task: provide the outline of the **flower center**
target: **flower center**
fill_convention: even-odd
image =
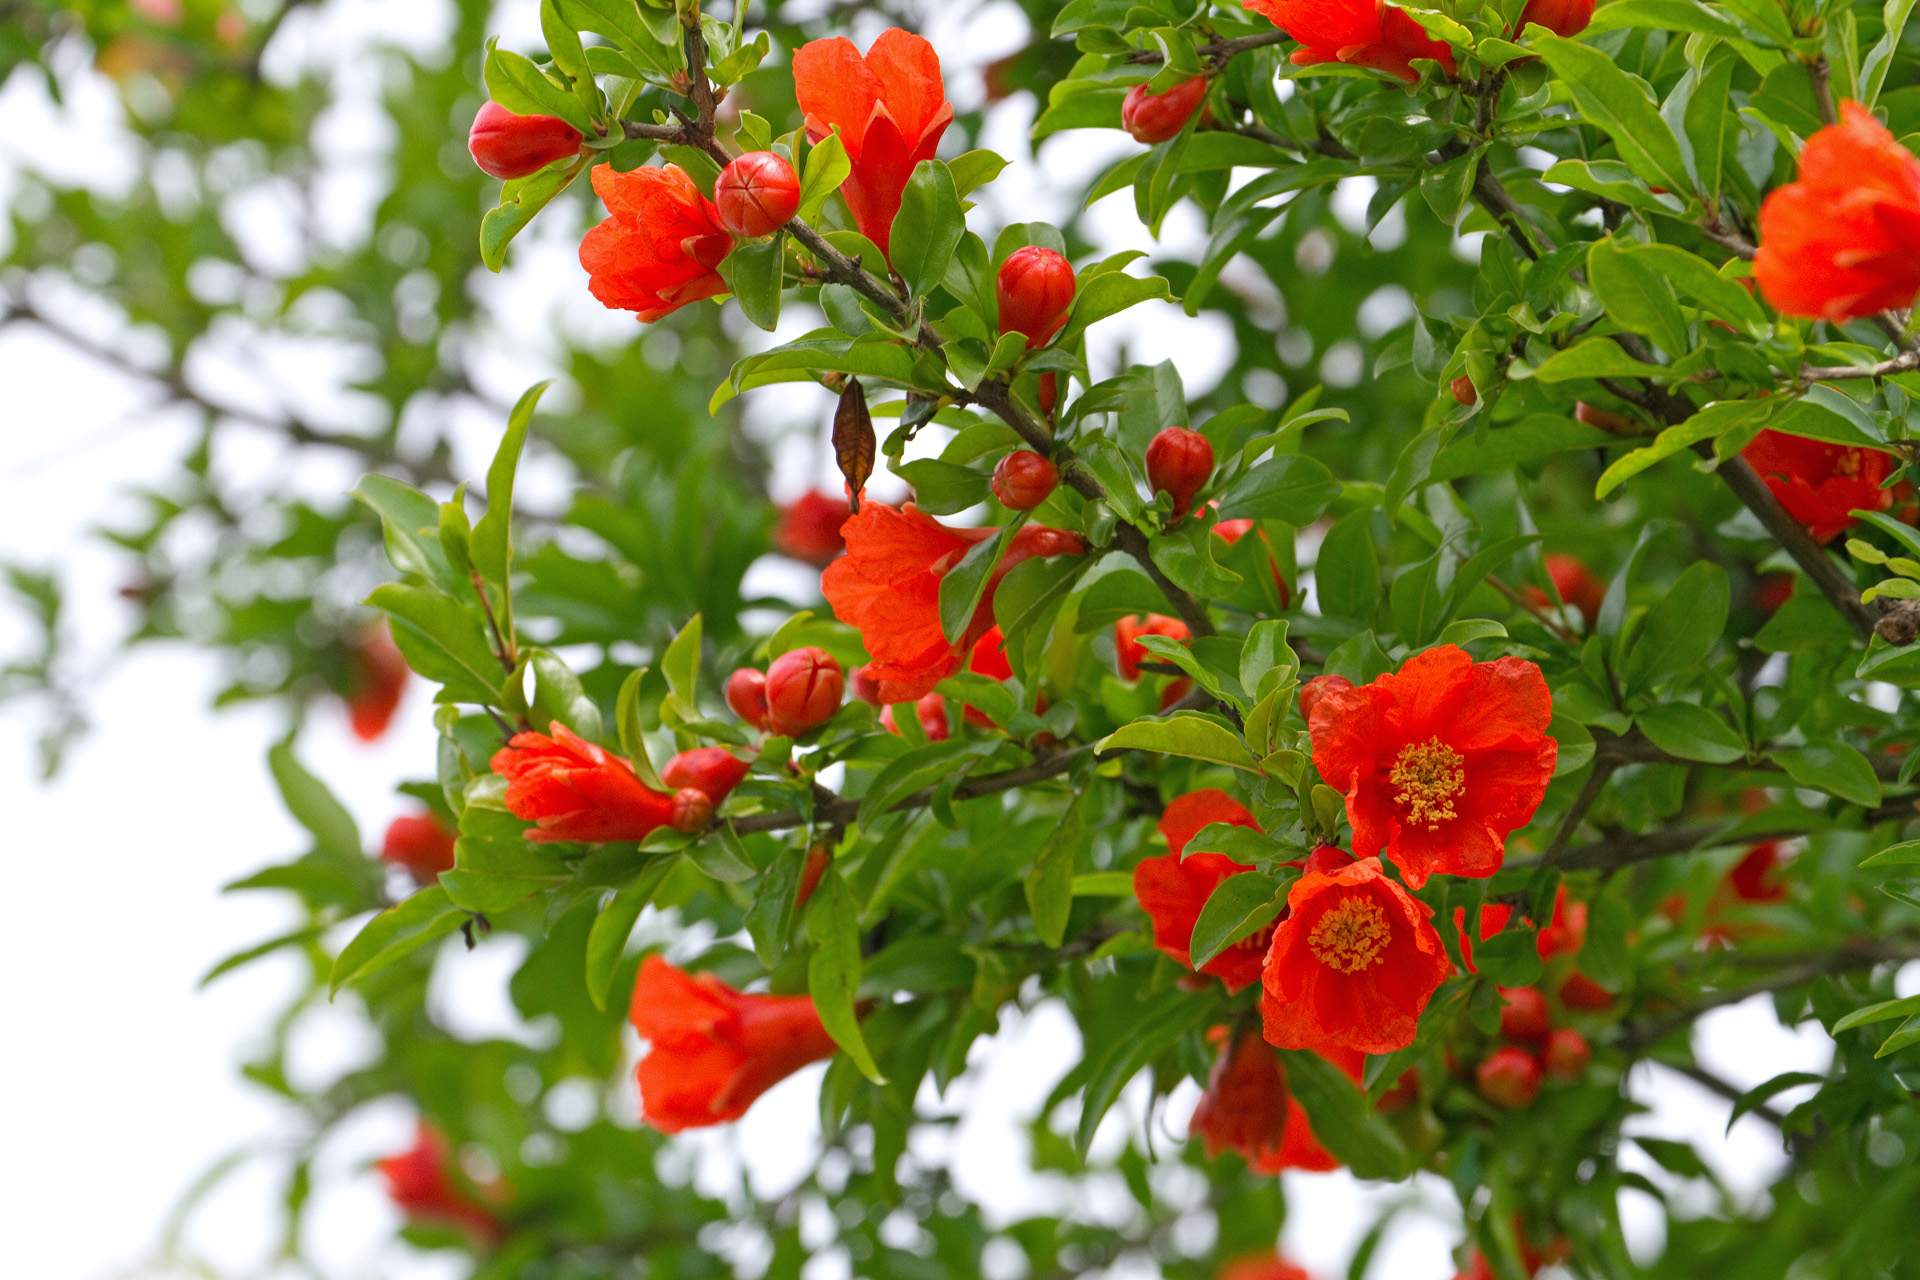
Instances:
[[[1389,775],[1389,780],[1409,826],[1425,825],[1429,831],[1436,831],[1442,822],[1453,820],[1458,816],[1453,803],[1465,790],[1464,758],[1435,737],[1425,743],[1410,745],[1400,752]]]
[[[1345,897],[1323,913],[1309,934],[1308,944],[1321,963],[1343,973],[1355,973],[1367,969],[1379,960],[1391,937],[1391,929],[1383,909],[1370,896]]]

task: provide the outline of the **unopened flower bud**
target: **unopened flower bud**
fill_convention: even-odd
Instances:
[[[1075,297],[1075,275],[1069,262],[1055,250],[1031,244],[1012,253],[1002,264],[995,279],[999,329],[1004,333],[1019,332],[1026,336],[1029,349],[1046,345],[1066,323]]]
[[[1471,406],[1475,404],[1478,398],[1477,391],[1470,376],[1463,374],[1451,381],[1450,388],[1451,392],[1457,402],[1463,406]]]
[[[1207,83],[1206,78],[1194,78],[1158,94],[1151,93],[1145,83],[1134,86],[1123,100],[1121,116],[1123,129],[1137,141],[1150,145],[1169,140],[1178,135],[1206,95]]]
[[[553,162],[577,154],[584,138],[581,132],[565,121],[552,116],[515,114],[491,100],[481,106],[470,131],[469,150],[477,165],[490,176],[509,180],[528,176]]]
[[[1534,1056],[1524,1049],[1508,1046],[1497,1049],[1480,1064],[1476,1072],[1476,1082],[1481,1095],[1500,1107],[1518,1109],[1528,1106],[1538,1095],[1541,1083],[1541,1068]]]
[[[1031,450],[1015,450],[1001,459],[993,472],[991,486],[994,497],[1010,510],[1027,511],[1039,506],[1057,487],[1059,480],[1058,469],[1050,460]]]
[[[1148,484],[1155,491],[1166,491],[1173,499],[1174,517],[1183,516],[1191,507],[1195,497],[1206,484],[1214,465],[1213,446],[1202,433],[1183,427],[1168,427],[1159,432],[1148,445],[1145,455]]]
[[[681,789],[674,794],[672,802],[672,815],[668,824],[677,830],[690,833],[701,831],[708,825],[714,810],[713,800],[704,792],[696,787],[689,786]]]
[[[716,807],[748,773],[750,765],[722,747],[714,746],[694,749],[677,754],[660,773],[661,780],[676,791],[692,788],[702,791]]]
[[[746,154],[730,162],[722,171],[715,185],[714,200],[722,224],[736,236],[755,238],[770,235],[794,217],[800,203],[800,182],[791,164],[774,152],[760,151]]]
[[[839,708],[845,688],[844,674],[837,660],[824,650],[816,647],[805,647],[785,653],[771,664],[766,679],[768,725],[772,732],[787,737],[799,736],[828,721]]]
[[[731,709],[745,722],[757,729],[766,730],[768,721],[767,680],[763,673],[753,668],[744,668],[733,671],[725,685],[725,697]]]

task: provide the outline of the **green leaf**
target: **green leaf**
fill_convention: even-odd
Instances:
[[[698,719],[697,692],[702,650],[703,618],[697,612],[670,642],[662,656],[661,669],[670,689],[670,697],[678,713],[685,719]]]
[[[1701,561],[1688,566],[1669,592],[1649,610],[1642,628],[1623,664],[1622,675],[1626,688],[1636,691],[1652,688],[1677,677],[1697,672],[1725,630],[1731,595],[1727,571],[1717,564]]]
[[[330,996],[337,993],[346,983],[375,973],[416,950],[457,930],[469,916],[453,906],[444,887],[434,886],[420,890],[406,900],[374,916],[341,951],[335,961],[329,979]]]
[[[1185,1035],[1203,1026],[1216,1016],[1220,998],[1215,993],[1188,993],[1174,988],[1140,1007],[1131,1027],[1088,1058],[1085,1088],[1075,1147],[1084,1159],[1098,1126],[1127,1083],[1145,1067],[1165,1054]]]
[[[532,705],[535,726],[545,733],[553,721],[560,721],[588,742],[596,742],[602,737],[602,722],[599,708],[571,669],[553,652],[543,647],[531,647],[525,651],[531,662],[536,680],[536,695]]]
[[[1442,223],[1449,227],[1455,226],[1468,203],[1482,152],[1476,149],[1439,165],[1427,168],[1422,172],[1419,183],[1422,196]]]
[[[1836,741],[1814,741],[1801,748],[1777,750],[1767,753],[1769,758],[1781,765],[1797,785],[1823,791],[1863,806],[1877,806],[1882,800],[1881,787],[1870,763],[1858,750]]]
[[[1380,567],[1372,530],[1373,509],[1363,508],[1348,513],[1334,524],[1322,541],[1314,567],[1314,581],[1320,612],[1326,616],[1342,617],[1365,623],[1377,609],[1381,593]]]
[[[1229,593],[1243,581],[1239,575],[1219,566],[1215,558],[1215,551],[1225,546],[1200,519],[1184,520],[1170,532],[1154,535],[1149,541],[1149,553],[1155,565],[1178,587],[1202,599],[1213,599]]]
[[[1092,324],[1145,302],[1174,300],[1168,282],[1159,276],[1142,278],[1130,276],[1121,271],[1113,271],[1085,280],[1077,293],[1071,317],[1053,345],[1071,351]]]
[[[582,101],[573,92],[553,82],[530,60],[519,54],[493,46],[486,55],[484,74],[489,96],[506,109],[518,115],[545,115],[561,118],[585,134],[593,134],[592,121]]]
[[[534,411],[544,392],[554,381],[549,379],[530,386],[520,397],[510,413],[507,428],[488,471],[487,482],[487,509],[474,528],[471,542],[474,565],[485,580],[498,588],[504,598],[510,599],[511,550],[510,533],[513,493],[519,460]]]
[[[1609,466],[1596,484],[1595,498],[1603,498],[1633,476],[1674,455],[1691,448],[1694,444],[1753,426],[1772,417],[1778,409],[1778,403],[1772,399],[1719,401],[1706,407],[1680,423],[1663,430],[1652,444],[1628,453]]]
[[[1625,251],[1628,258],[1670,284],[1683,295],[1692,299],[1713,316],[1751,334],[1763,334],[1772,326],[1758,302],[1736,281],[1722,277],[1705,259],[1672,245],[1652,244],[1635,246]]]
[[[1583,378],[1622,377],[1650,378],[1671,376],[1671,371],[1662,366],[1650,365],[1630,357],[1610,338],[1590,337],[1572,347],[1555,354],[1533,371],[1533,378],[1543,382],[1549,382]]]
[[[911,297],[917,298],[941,282],[966,229],[959,196],[951,171],[939,160],[926,160],[915,166],[902,197],[899,213],[892,225],[888,255],[894,271],[908,284]]]
[[[1868,857],[1858,865],[1862,868],[1885,866],[1903,866],[1920,865],[1920,841],[1906,841],[1891,846]]]
[[[923,510],[933,515],[954,514],[986,499],[989,486],[989,475],[974,469],[931,458],[923,458],[907,463],[894,462],[889,469],[913,487],[915,502]]]
[[[1693,154],[1694,166],[1700,189],[1710,200],[1721,191],[1725,160],[1736,145],[1739,136],[1738,121],[1731,109],[1732,78],[1740,63],[1738,56],[1724,56],[1703,72],[1695,71],[1696,79],[1682,114],[1683,127]],[[1757,312],[1757,304],[1737,285],[1733,285]]]
[[[1636,716],[1635,721],[1649,740],[1663,751],[1680,758],[1718,764],[1727,764],[1745,758],[1747,746],[1725,719],[1704,707],[1685,702],[1671,702],[1654,706]]]
[[[1835,1022],[1831,1029],[1831,1034],[1836,1035],[1861,1026],[1908,1017],[1920,1012],[1920,994],[1872,1004],[1853,1011]]]
[[[307,944],[320,938],[329,929],[325,924],[300,929],[273,938],[229,955],[212,967],[195,985],[202,989],[224,975],[285,947]]]
[[[393,626],[393,638],[414,671],[445,686],[444,699],[501,706],[501,683],[505,676],[480,620],[454,599],[435,590],[390,582],[375,589],[365,603],[384,612],[402,625]]]
[[[1826,1079],[1818,1074],[1807,1072],[1789,1072],[1777,1076],[1748,1091],[1735,1100],[1724,1132],[1730,1133],[1733,1126],[1739,1119],[1777,1094],[1793,1087],[1824,1084]],[[1837,1025],[1833,1030],[1837,1032],[1841,1029]]]
[[[1389,589],[1389,603],[1396,627],[1409,645],[1425,645],[1447,620],[1453,595],[1454,563],[1451,552],[1443,548],[1424,560],[1403,570],[1394,580]]]
[[[481,221],[479,244],[482,263],[496,274],[503,269],[508,245],[558,194],[567,188],[588,166],[588,159],[581,157],[569,165],[550,165],[524,178],[510,180],[503,184],[499,206],[487,211]]]
[[[965,774],[980,759],[999,749],[1003,744],[997,741],[973,741],[948,740],[914,748],[890,761],[874,776],[861,803],[859,823],[866,828],[901,800],[921,789]]]
[[[1307,1113],[1315,1138],[1358,1177],[1394,1179],[1405,1178],[1413,1166],[1412,1156],[1391,1125],[1375,1111],[1367,1096],[1329,1061],[1309,1050],[1277,1050],[1285,1068],[1289,1091]]]
[[[1275,919],[1286,902],[1287,886],[1255,870],[1228,877],[1218,884],[1208,898],[1195,922],[1190,941],[1190,964],[1197,972],[1229,947],[1257,932]]]
[[[1540,980],[1545,969],[1538,951],[1536,932],[1531,928],[1511,925],[1473,945],[1473,960],[1478,970],[1500,986],[1510,987],[1529,986]]]
[[[1621,326],[1648,337],[1671,358],[1685,354],[1690,348],[1688,329],[1671,285],[1646,261],[1623,250],[1613,236],[1600,239],[1590,247],[1587,257],[1587,278],[1609,315]]]
[[[1008,161],[990,149],[975,149],[956,157],[947,163],[958,195],[963,198],[976,189],[993,181],[1006,168]]]
[[[1074,865],[1087,836],[1083,792],[1075,795],[1059,822],[1049,833],[1024,881],[1025,895],[1033,918],[1036,936],[1048,948],[1059,948],[1063,939],[1074,894]]]
[[[814,145],[806,157],[801,183],[801,197],[795,218],[808,223],[817,221],[826,201],[842,184],[851,173],[851,163],[836,125],[833,132]]]
[[[943,632],[950,643],[956,643],[967,630],[1009,542],[1015,530],[1025,521],[1023,513],[1011,523],[997,530],[992,537],[974,545],[960,562],[942,576],[939,586],[940,618]]]
[[[831,1036],[867,1079],[876,1084],[885,1084],[862,1033],[854,999],[861,980],[862,964],[858,912],[847,886],[836,870],[828,869],[807,905],[806,920],[808,935],[815,945],[808,966],[808,987],[821,1021]]]
[[[1147,718],[1122,726],[1096,745],[1097,753],[1125,749],[1135,749],[1208,761],[1255,773],[1259,772],[1259,765],[1239,737],[1219,721],[1197,715],[1177,714],[1169,719]]]
[[[1342,491],[1325,464],[1303,454],[1281,454],[1255,466],[1220,497],[1219,515],[1222,520],[1244,518],[1273,519],[1297,526],[1311,524]]]
[[[1697,0],[1616,0],[1596,10],[1586,30],[1595,33],[1629,28],[1697,32],[1730,40],[1741,40],[1747,38],[1740,29]]]
[[[596,1008],[606,1010],[613,978],[638,918],[666,878],[678,864],[678,858],[670,854],[653,859],[633,880],[602,905],[590,928],[585,955],[585,981],[589,996]]]
[[[721,262],[720,269],[744,316],[759,328],[772,333],[778,326],[784,283],[785,234],[781,231],[766,242],[742,242]]]
[[[1565,85],[1583,117],[1601,129],[1610,138],[1629,167],[1645,181],[1678,193],[1693,190],[1677,139],[1659,113],[1644,82],[1621,68],[1610,55],[1595,47],[1541,32],[1531,35],[1531,43]]]
[[[1549,167],[1541,176],[1542,180],[1561,183],[1582,191],[1621,203],[1647,213],[1677,215],[1684,207],[1684,201],[1671,194],[1655,194],[1623,163],[1613,160],[1560,160]]]
[[[359,861],[365,856],[359,832],[352,816],[324,784],[301,765],[294,755],[291,740],[276,743],[268,752],[269,767],[284,804],[292,817],[312,835],[318,848],[337,857]]]
[[[351,494],[381,516],[387,559],[402,575],[423,579],[447,592],[462,592],[471,585],[453,572],[438,538],[439,508],[431,497],[401,482],[378,474],[364,477]]]

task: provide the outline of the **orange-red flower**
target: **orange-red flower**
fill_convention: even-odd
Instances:
[[[352,732],[363,742],[375,741],[385,734],[403,696],[410,669],[394,641],[388,624],[382,619],[370,626],[350,649],[348,655],[350,685],[346,700]]]
[[[1606,585],[1577,557],[1563,553],[1548,553],[1543,556],[1543,565],[1561,601],[1578,609],[1589,626],[1596,621],[1604,600]],[[1552,603],[1545,592],[1536,587],[1529,586],[1524,589],[1529,602],[1544,609]]]
[[[1478,664],[1457,646],[1443,645],[1410,657],[1397,674],[1385,674],[1365,686],[1328,691],[1314,706],[1309,720],[1315,764],[1328,784],[1345,793],[1355,853],[1367,857],[1384,851],[1416,890],[1435,872],[1485,878],[1501,867],[1506,835],[1532,818],[1553,774],[1558,744],[1545,734],[1552,715],[1551,697],[1537,664],[1513,656]]]
[[[837,127],[853,167],[841,190],[860,232],[885,253],[890,252],[890,231],[915,165],[932,158],[954,113],[945,95],[938,56],[928,40],[891,27],[874,41],[864,59],[850,41],[837,37],[809,42],[795,52],[792,65],[796,94],[811,141],[818,143]]]
[[[1892,456],[1875,449],[1839,445],[1764,429],[1742,451],[1742,457],[1752,466],[1788,513],[1807,527],[1810,534],[1820,542],[1828,541],[1854,524],[1851,510],[1885,511],[1893,503],[1893,492],[1880,486],[1896,466]],[[1920,258],[1920,241],[1916,241],[1916,256]]]
[[[1384,1054],[1406,1046],[1415,1036],[1418,1016],[1451,967],[1438,934],[1429,921],[1433,910],[1383,875],[1377,858],[1366,858],[1341,866],[1316,865],[1323,856],[1319,851],[1289,892],[1287,916],[1277,924],[1263,970],[1261,1007],[1266,1040],[1281,1047]]]
[[[466,1228],[490,1240],[498,1239],[502,1227],[495,1215],[457,1185],[449,1172],[451,1161],[445,1140],[436,1128],[421,1121],[413,1148],[375,1163],[385,1181],[389,1199],[411,1219]]]
[[[1187,844],[1206,824],[1223,823],[1259,830],[1258,823],[1245,808],[1223,791],[1208,789],[1177,797],[1167,807],[1158,824],[1171,852],[1142,860],[1133,871],[1135,895],[1153,923],[1155,946],[1189,968],[1192,933],[1203,906],[1220,883],[1234,875],[1254,869],[1218,852],[1198,852],[1182,857]],[[1259,980],[1264,953],[1272,932],[1271,926],[1228,948],[1205,965],[1201,972],[1217,975],[1232,993]]]
[[[742,993],[708,973],[690,975],[655,954],[644,959],[633,993],[630,1021],[652,1047],[636,1068],[644,1119],[667,1133],[737,1120],[763,1092],[802,1067],[830,1056],[837,1050],[808,996],[773,996]]]
[[[685,305],[729,291],[717,267],[735,245],[722,225],[716,209],[682,169],[672,164],[639,168],[623,174],[602,163],[591,171],[592,186],[612,215],[587,232],[578,251],[593,296],[609,308],[635,311],[642,323],[654,322]]]
[[[1208,1083],[1190,1121],[1190,1133],[1202,1137],[1209,1159],[1230,1148],[1242,1157],[1254,1173],[1274,1174],[1290,1168],[1326,1172],[1341,1164],[1316,1139],[1307,1116],[1287,1088],[1284,1068],[1271,1047],[1252,1031],[1235,1035],[1222,1051],[1211,1072]]]
[[[783,508],[772,535],[773,546],[781,555],[823,568],[846,549],[840,530],[851,513],[849,500],[816,490],[811,490]]]
[[[435,813],[425,812],[395,817],[385,833],[381,855],[384,860],[404,868],[418,881],[424,884],[433,882],[439,873],[452,869],[455,864],[455,833],[447,828]]]
[[[822,590],[840,620],[858,628],[872,660],[865,669],[885,705],[916,701],[957,670],[978,639],[993,626],[992,599],[997,583],[1014,567],[1030,557],[1085,553],[1085,541],[1076,533],[1030,524],[1020,527],[992,574],[986,591],[958,643],[946,640],[940,623],[939,592],[941,579],[976,544],[995,535],[995,529],[952,529],[937,522],[910,503],[899,509],[868,500],[843,528],[849,553],[831,563],[822,575]]]
[[[524,835],[531,842],[577,841],[584,842],[639,841],[673,818],[673,796],[652,790],[640,782],[629,763],[576,736],[564,724],[554,722],[551,736],[530,732],[517,735],[491,759],[491,770],[507,779],[505,805],[516,816],[538,824]]]
[[[1746,903],[1772,903],[1784,900],[1787,890],[1775,881],[1775,873],[1781,865],[1780,841],[1769,841],[1753,846],[1728,873],[1727,882],[1735,897]]]
[[[1244,8],[1267,17],[1303,46],[1290,57],[1293,64],[1303,66],[1333,61],[1384,71],[1410,83],[1419,79],[1410,64],[1413,59],[1431,59],[1439,62],[1449,76],[1456,70],[1450,46],[1430,38],[1422,27],[1405,11],[1376,0],[1243,0]]]
[[[1766,197],[1759,215],[1760,240],[1752,273],[1767,301],[1784,313],[1822,318],[1836,323],[1885,309],[1908,307],[1920,293],[1920,163],[1865,107],[1850,101],[1841,103],[1842,121],[1812,133],[1801,152],[1799,179],[1776,189]]]

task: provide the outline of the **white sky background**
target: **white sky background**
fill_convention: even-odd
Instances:
[[[0,332],[0,381],[12,394],[0,480],[0,558],[63,569],[71,628],[90,672],[93,728],[52,786],[36,785],[33,709],[0,709],[0,807],[10,818],[4,861],[13,917],[0,936],[0,1002],[11,1051],[0,1058],[0,1274],[81,1280],[158,1275],[152,1251],[174,1199],[214,1159],[247,1142],[271,1149],[282,1134],[272,1098],[239,1078],[236,1062],[297,981],[286,958],[262,962],[201,992],[195,982],[218,957],[284,930],[291,916],[268,895],[219,896],[218,885],[304,847],[266,777],[264,750],[286,730],[281,712],[260,706],[210,713],[216,675],[207,657],[183,648],[145,648],[128,661],[110,657],[131,616],[118,599],[120,560],[85,534],[128,513],[126,488],[169,473],[192,428],[180,414],[149,412],[139,389],[22,327]],[[1079,1050],[1070,1019],[1042,1006],[975,1051],[975,1072],[935,1106],[966,1116],[951,1135],[913,1149],[914,1159],[951,1164],[958,1184],[998,1221],[1063,1203],[1060,1184],[1027,1172],[1021,1126]],[[407,1144],[412,1119],[402,1104],[382,1104],[347,1124],[321,1157],[308,1244],[333,1276],[441,1277],[457,1274],[457,1258],[420,1254],[391,1240],[396,1221],[366,1163]],[[1445,1280],[1459,1231],[1445,1186],[1364,1187],[1345,1175],[1288,1174],[1287,1253],[1332,1280],[1381,1206],[1411,1197],[1426,1208],[1402,1216],[1370,1272],[1403,1280]],[[568,228],[549,224],[515,246],[511,271],[471,286],[496,307],[493,359],[475,375],[501,401],[551,370],[550,323],[594,342],[631,338],[631,320],[604,312],[587,296]],[[114,188],[130,171],[113,91],[81,72],[58,109],[29,76],[0,88],[0,197],[12,199],[21,165]],[[433,768],[428,692],[415,680],[392,733],[371,749],[353,740],[336,708],[311,716],[299,751],[353,809],[370,843],[404,807],[391,785]],[[1063,195],[1131,146],[1117,133],[1052,138],[1034,164],[1024,145],[1034,106],[1023,96],[996,109],[983,142],[1016,159],[973,216],[976,230],[1067,213]],[[779,1193],[811,1159],[818,1067],[769,1094],[740,1125],[689,1137],[686,1168],[715,1189],[743,1161],[759,1190]],[[1646,1074],[1633,1087],[1652,1109],[1633,1130],[1694,1141],[1733,1187],[1757,1190],[1780,1164],[1777,1136],[1751,1117],[1721,1138],[1727,1106],[1678,1076]],[[1822,1068],[1831,1048],[1817,1027],[1787,1032],[1759,1000],[1708,1016],[1700,1031],[1705,1064],[1745,1088],[1786,1070]],[[436,6],[355,0],[288,21],[275,56],[343,65],[375,34],[430,50],[441,27]],[[1173,358],[1194,388],[1214,385],[1233,354],[1226,324],[1159,305],[1102,326],[1094,356],[1109,359],[1122,340],[1147,359]],[[377,86],[358,76],[355,100],[333,112],[322,133],[330,199],[352,227],[382,192],[383,121],[370,105]],[[469,954],[449,946],[436,977],[435,1004],[460,1035],[524,1034],[503,990],[517,955],[506,942]],[[272,1249],[278,1186],[256,1164],[210,1201],[188,1235],[197,1249],[232,1270]],[[979,101],[978,67],[1025,42],[1024,22],[1010,4],[986,7],[965,31],[940,18],[925,31],[943,52],[955,101]],[[301,1024],[293,1068],[304,1081],[325,1081],[360,1060],[368,1034],[350,995]],[[804,432],[780,437],[775,472],[796,493],[810,474],[829,481],[827,454]],[[1123,192],[1094,211],[1103,252],[1152,247]],[[264,258],[283,250],[271,191],[243,203],[237,229]],[[498,423],[462,414],[459,467],[479,479]],[[317,386],[335,352],[281,352],[281,378]],[[534,6],[512,3],[496,24],[509,48],[538,43]],[[1657,1215],[1631,1195],[1625,1205],[1639,1251],[1658,1249]],[[1197,216],[1183,208],[1167,220],[1164,242],[1193,251],[1204,238]],[[302,470],[300,484],[338,493],[355,477],[320,461]],[[259,442],[223,462],[268,477],[278,459]],[[810,1266],[808,1280],[846,1276],[846,1260],[827,1253]],[[1106,1123],[1105,1142],[1138,1113],[1138,1088]],[[0,654],[26,640],[16,617],[0,613]],[[1164,1121],[1180,1134],[1197,1091],[1188,1086]],[[1079,1208],[1112,1213],[1112,1188],[1095,1187]],[[213,363],[211,377],[244,396],[240,370]],[[767,561],[755,578],[776,589],[792,572]],[[531,472],[558,492],[567,477],[552,467]],[[1343,213],[1365,209],[1363,188],[1337,202]]]

